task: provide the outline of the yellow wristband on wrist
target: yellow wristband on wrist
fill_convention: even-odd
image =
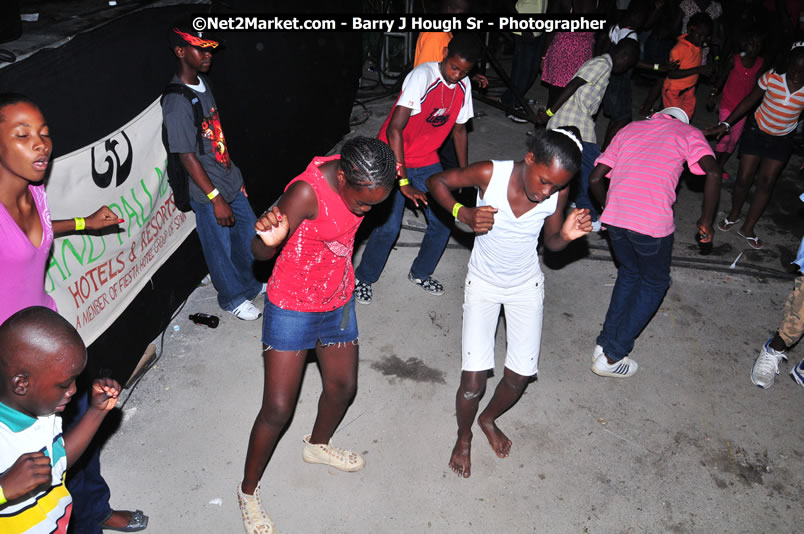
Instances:
[[[0,505],[7,503],[7,500],[3,492],[3,490],[1,486],[0,489]]]
[[[545,114],[549,117],[553,117],[554,113],[550,108],[548,108],[545,110]]]
[[[410,181],[406,178],[400,178],[398,182],[399,186],[401,187],[407,185],[409,185]]]
[[[458,202],[456,202],[453,207],[452,210],[452,214],[454,219],[458,219],[458,213],[461,207],[464,207],[464,205]]]
[[[214,199],[215,197],[219,195],[219,190],[216,188],[215,187],[212,191],[207,194],[207,198],[210,200]]]
[[[86,222],[84,218],[80,217],[76,218],[74,218],[75,224],[75,230],[77,231],[81,231],[85,229],[86,227]]]

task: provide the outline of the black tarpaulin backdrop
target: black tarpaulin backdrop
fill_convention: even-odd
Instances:
[[[228,32],[220,35],[226,42],[225,48],[214,55],[211,77],[230,153],[244,174],[251,204],[259,213],[281,194],[287,182],[303,170],[313,156],[324,154],[348,131],[351,106],[357,89],[361,65],[360,33]],[[100,139],[129,121],[159,96],[174,71],[175,61],[166,41],[169,25],[192,14],[209,10],[209,5],[187,5],[142,10],[77,36],[61,47],[45,50],[0,71],[0,90],[24,93],[39,104],[51,128],[55,156],[66,154]],[[152,279],[118,320],[92,344],[87,372],[91,377],[106,369],[115,379],[126,381],[150,341],[164,329],[177,308],[207,272],[197,237],[194,232]],[[296,2],[229,2],[232,12],[269,12],[279,13],[316,12],[315,3],[306,2],[302,8]],[[339,11],[359,12],[359,1],[340,2]]]

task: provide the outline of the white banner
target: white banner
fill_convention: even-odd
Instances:
[[[166,155],[161,139],[161,108],[158,98],[136,118],[104,139],[54,160],[46,188],[52,219],[57,220],[89,215],[105,204],[126,222],[103,230],[99,236],[78,232],[56,240],[45,280],[46,291],[55,299],[60,313],[75,326],[88,346],[116,319],[161,266],[195,228],[195,218],[193,212],[183,213],[175,207],[165,171]]]

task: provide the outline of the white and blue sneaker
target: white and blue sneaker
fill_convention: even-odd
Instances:
[[[804,358],[791,370],[791,375],[793,378],[799,385],[804,386]]]
[[[627,357],[612,364],[608,363],[607,358],[605,354],[601,354],[595,361],[591,369],[593,373],[604,377],[627,378],[634,375],[638,368],[638,363]]]
[[[248,321],[255,320],[261,317],[263,315],[256,306],[249,300],[246,300],[228,313],[230,313],[239,319]]]
[[[771,348],[770,344],[773,338],[770,338],[763,346],[752,368],[751,375],[751,380],[753,384],[766,389],[771,387],[774,384],[775,378],[779,373],[779,364],[781,360],[787,360],[787,355],[783,352],[777,351]]]

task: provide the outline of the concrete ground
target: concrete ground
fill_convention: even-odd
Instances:
[[[470,249],[453,240],[434,274],[448,289],[443,297],[429,296],[405,280],[422,234],[414,228],[423,219],[412,210],[381,279],[374,286],[374,302],[358,307],[361,363],[358,395],[334,437],[335,444],[363,452],[368,465],[354,474],[301,462],[302,436],[311,431],[321,379],[311,357],[295,414],[262,479],[264,503],[281,533],[455,532],[626,533],[649,532],[795,532],[803,522],[804,425],[800,414],[804,392],[786,373],[804,354],[794,348],[774,387],[765,391],[752,385],[748,374],[759,349],[781,320],[783,301],[794,283],[787,267],[801,236],[797,155],[780,183],[774,202],[756,230],[768,241],[764,251],[751,251],[735,233],[718,233],[714,254],[702,258],[693,240],[702,195],[684,181],[679,189],[673,282],[658,313],[638,340],[632,356],[641,364],[638,374],[627,380],[601,378],[590,372],[591,354],[617,273],[603,236],[589,235],[563,254],[545,257],[546,295],[540,374],[519,403],[498,422],[514,443],[510,458],[497,459],[481,432],[476,431],[471,479],[457,478],[447,466],[456,431],[454,396],[459,380],[463,281]],[[151,516],[149,533],[199,532],[236,533],[242,530],[234,489],[241,478],[249,431],[262,397],[261,322],[241,322],[217,309],[213,287],[197,289],[164,337],[161,359],[133,392],[124,407],[123,423],[103,450],[103,464],[115,507],[139,507]],[[514,125],[498,110],[480,103],[470,140],[470,160],[521,158],[530,125]],[[367,104],[368,120],[353,132],[374,135],[394,100],[389,97]],[[187,314],[200,311],[220,315],[222,324],[214,330],[188,322]],[[498,331],[496,376],[489,381],[489,392],[502,374],[505,342],[503,320]],[[710,125],[714,115],[701,112],[695,124]],[[729,209],[730,195],[724,190],[720,209]],[[539,86],[529,96],[545,98]],[[635,106],[641,102],[642,89],[636,89]],[[743,251],[735,270],[728,266]],[[736,171],[736,157],[727,168]]]
[[[684,179],[679,187],[672,287],[632,353],[641,370],[629,380],[605,379],[590,373],[591,354],[617,273],[604,236],[593,234],[573,244],[565,253],[545,255],[546,295],[540,374],[517,405],[498,422],[514,443],[510,458],[497,459],[479,430],[473,449],[472,478],[458,479],[447,466],[456,431],[454,397],[459,378],[462,288],[472,237],[457,232],[434,274],[448,289],[443,297],[431,297],[405,280],[420,238],[421,215],[411,211],[381,279],[374,285],[374,303],[358,307],[361,363],[358,395],[333,439],[336,444],[362,452],[368,461],[363,472],[347,473],[301,462],[302,436],[311,431],[321,379],[310,358],[295,415],[262,479],[265,507],[282,533],[448,533],[483,532],[593,533],[796,532],[804,520],[804,425],[801,414],[804,391],[786,373],[804,354],[796,347],[773,388],[764,391],[750,384],[749,372],[757,351],[780,322],[783,303],[794,282],[788,268],[804,231],[798,167],[802,159],[795,155],[778,184],[774,199],[756,230],[767,241],[764,251],[752,251],[735,232],[717,234],[713,254],[701,257],[693,238],[701,201],[700,183]],[[122,422],[103,450],[103,472],[111,488],[114,508],[142,508],[150,517],[149,533],[242,533],[234,487],[240,482],[249,431],[259,407],[262,388],[260,321],[243,322],[218,310],[212,286],[198,288],[158,344],[162,356],[135,389],[123,392]],[[522,158],[530,125],[513,124],[498,110],[476,102],[477,117],[470,138],[470,160]],[[22,58],[40,46],[56,44],[76,31],[71,20],[83,17],[90,27],[115,14],[103,2],[81,1],[90,9],[64,20],[60,29],[48,21],[50,1],[30,2],[42,12],[41,40],[5,44]],[[394,95],[355,108],[355,116],[367,119],[353,132],[374,136],[394,101]],[[192,324],[186,316],[196,311],[217,314],[222,324],[214,330]],[[498,331],[496,376],[489,381],[490,392],[501,375],[505,349],[503,320]],[[708,126],[716,120],[700,106],[694,125]],[[527,95],[543,103],[547,93],[538,85]],[[120,11],[152,2],[119,2]],[[725,189],[719,205],[727,211],[731,198]],[[638,107],[645,89],[635,89],[634,105]],[[736,173],[736,156],[725,169]],[[607,119],[597,121],[601,135]]]

